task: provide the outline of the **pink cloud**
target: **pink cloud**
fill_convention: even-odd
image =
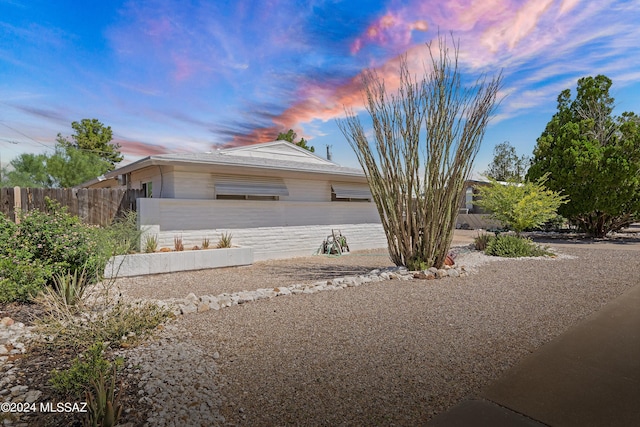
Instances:
[[[399,14],[395,14],[391,12],[387,13],[369,26],[361,36],[355,39],[351,46],[351,54],[357,54],[365,44],[375,43],[381,45],[402,46],[406,46],[410,44],[411,40],[412,31],[427,31],[428,25],[425,20],[407,20]]]
[[[150,144],[142,142],[124,139],[114,139],[113,142],[119,144],[121,147],[121,152],[134,156],[146,156],[158,154],[164,154],[170,152],[166,147],[160,146],[156,144]]]

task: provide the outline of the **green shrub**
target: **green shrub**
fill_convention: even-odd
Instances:
[[[92,382],[99,380],[100,376],[108,377],[113,364],[103,357],[104,344],[100,341],[92,345],[83,353],[81,357],[76,358],[69,369],[60,371],[55,369],[50,373],[50,383],[55,390],[67,396],[71,396],[77,398],[82,398],[89,389]],[[120,360],[115,363],[122,363]]]
[[[0,219],[0,263],[0,297],[1,302],[18,301],[28,301],[40,290],[47,286],[55,286],[54,275],[63,276],[83,269],[91,282],[96,282],[103,272],[106,264],[113,250],[113,237],[103,229],[83,224],[78,217],[71,215],[56,202],[47,199],[47,207],[48,213],[38,210],[18,214],[20,221],[18,225],[11,223],[4,215]]]
[[[120,346],[127,347],[146,337],[160,325],[169,319],[171,315],[169,310],[150,302],[132,303],[117,302],[106,307],[100,308],[91,307],[90,301],[82,307],[86,315],[74,316],[68,316],[66,311],[57,310],[57,307],[50,307],[49,314],[37,321],[37,332],[44,337],[49,337],[42,344],[52,348],[68,348],[80,351],[95,342],[110,342],[112,346]]]
[[[36,258],[27,250],[23,249],[7,248],[11,244],[7,242],[0,253],[0,303],[4,303],[16,301],[21,302],[28,302],[46,285],[53,274],[51,268],[42,260]]]
[[[547,189],[544,185],[548,176],[546,175],[536,182],[512,183],[501,184],[491,178],[491,185],[479,188],[480,200],[473,203],[492,212],[491,217],[500,221],[505,225],[512,229],[519,235],[523,230],[538,227],[557,216],[556,211],[561,205],[567,203],[567,198],[559,193]]]
[[[529,239],[508,235],[499,235],[490,239],[487,245],[485,252],[487,255],[503,257],[519,257],[542,256],[550,255],[552,254],[545,249],[535,244]]]

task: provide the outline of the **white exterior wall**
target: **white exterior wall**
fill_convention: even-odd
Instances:
[[[200,246],[206,236],[214,246],[223,232],[230,232],[233,237],[233,244],[253,248],[255,260],[311,255],[333,229],[340,230],[347,238],[351,250],[380,248],[387,246],[386,240],[375,204],[363,202],[296,202],[276,201],[153,199],[138,199],[138,216],[139,226],[150,234],[157,235],[161,247],[173,247],[174,237],[181,236],[186,247]]]
[[[347,242],[351,251],[367,249],[387,248],[387,242],[381,223],[377,224],[330,224],[323,226],[316,225],[311,226],[267,227],[232,229],[182,230],[161,231],[157,233],[159,247],[174,248],[174,237],[182,237],[185,248],[189,249],[196,245],[201,246],[203,238],[209,238],[211,246],[215,246],[222,233],[230,233],[232,237],[232,245],[252,248],[255,261],[313,255],[319,248],[324,240],[330,235],[332,230],[340,230],[343,236],[347,237]]]
[[[138,221],[141,226],[158,225],[161,230],[239,229],[246,228],[300,226],[342,224],[381,223],[375,204],[370,202],[295,202],[273,201],[231,200],[210,200],[142,198],[137,200],[138,212]]]
[[[284,178],[285,185],[286,185],[289,192],[289,196],[281,196],[279,201],[303,201],[326,202],[331,202],[331,193],[330,182],[326,180],[309,180],[293,178]]]

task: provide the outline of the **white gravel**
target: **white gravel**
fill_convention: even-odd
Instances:
[[[640,284],[640,271],[637,251],[574,247],[561,249],[563,254],[554,259],[499,259],[461,252],[456,261],[478,271],[469,277],[426,280],[378,282],[341,290],[281,297],[180,317],[166,334],[165,343],[138,350],[132,363],[144,372],[143,386],[155,406],[149,425],[222,425],[221,414],[229,425],[420,425],[467,396],[475,394],[514,363],[633,286]],[[259,276],[262,267],[236,270],[243,289],[262,288],[265,282],[294,280],[289,276]],[[373,257],[343,257],[334,261],[337,270],[373,267]],[[332,272],[331,262],[310,266],[297,260],[300,273],[317,280],[316,272]],[[269,264],[268,270],[274,272],[290,268],[286,261],[283,268],[276,262]],[[231,271],[223,273],[230,287],[237,287]],[[154,295],[172,293],[156,287],[145,292]],[[202,277],[217,283],[213,273]],[[173,282],[183,288],[185,282]]]

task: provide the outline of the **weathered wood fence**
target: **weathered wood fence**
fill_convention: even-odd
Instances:
[[[136,199],[144,196],[144,190],[104,189],[43,188],[0,188],[0,211],[9,217],[12,221],[16,221],[16,209],[27,212],[36,209],[47,211],[45,200],[47,198],[58,201],[62,206],[66,206],[71,214],[78,216],[84,223],[98,225],[108,225],[116,218],[121,216],[128,211],[136,211]]]

